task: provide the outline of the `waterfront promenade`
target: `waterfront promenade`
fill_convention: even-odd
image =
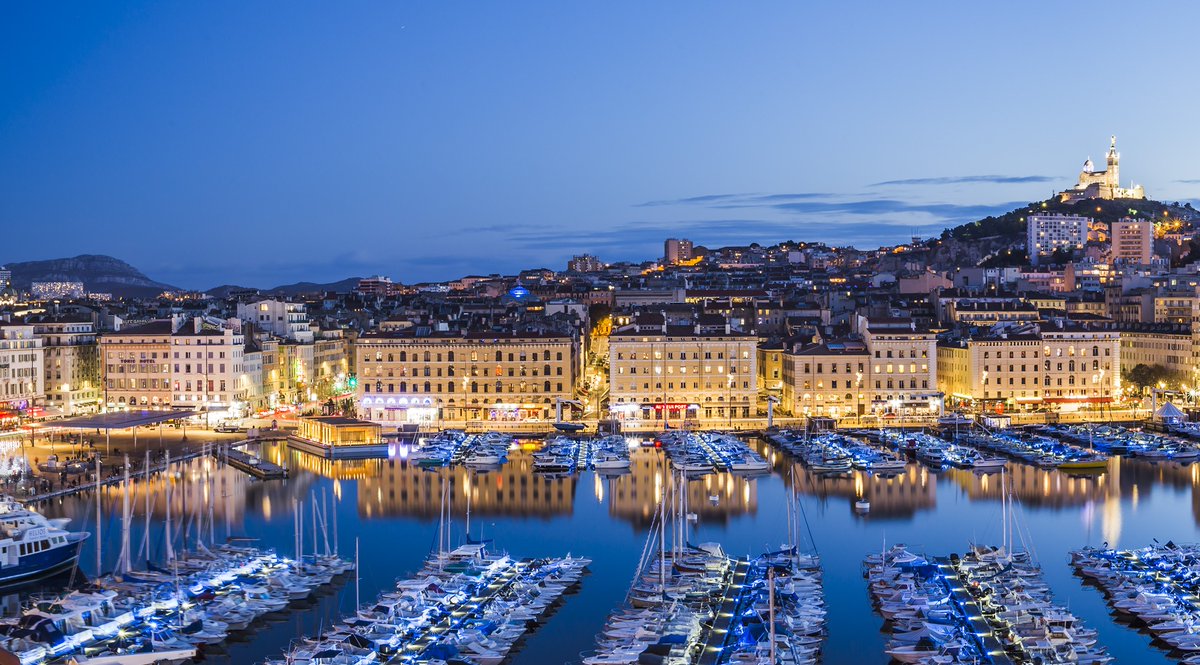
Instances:
[[[0,493],[13,496],[23,501],[38,501],[88,489],[95,484],[95,462],[89,461],[87,470],[81,474],[67,475],[39,470],[37,466],[55,455],[61,461],[73,458],[92,461],[97,454],[101,458],[100,471],[102,483],[116,483],[123,477],[122,467],[128,454],[131,475],[142,474],[148,452],[152,472],[160,472],[164,467],[168,452],[173,462],[198,457],[214,444],[225,444],[246,440],[246,433],[221,433],[198,428],[182,429],[149,427],[139,429],[136,440],[132,431],[115,431],[106,443],[104,434],[93,431],[63,430],[55,429],[52,422],[43,428],[0,436],[0,444],[6,464],[0,479]]]

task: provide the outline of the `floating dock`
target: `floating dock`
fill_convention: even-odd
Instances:
[[[334,460],[384,459],[391,456],[393,446],[388,443],[356,445],[331,445],[290,434],[287,438],[287,445],[292,448],[327,459]]]
[[[983,618],[981,609],[974,598],[967,591],[957,570],[948,557],[937,557],[932,559],[948,585],[953,603],[968,623],[975,634],[971,636],[978,641],[984,653],[990,655],[990,662],[996,665],[1013,665],[1013,661],[1007,654],[1004,646],[994,635],[994,631]]]
[[[718,608],[716,616],[705,640],[699,657],[697,661],[698,665],[713,665],[717,663],[725,650],[735,618],[740,618],[737,611],[741,602],[750,561],[743,558],[736,561],[730,579]]]
[[[288,476],[288,469],[230,446],[213,450],[212,454],[219,459],[223,460],[230,466],[262,480],[282,479]]]

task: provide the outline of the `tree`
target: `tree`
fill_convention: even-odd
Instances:
[[[1161,383],[1169,386],[1178,384],[1184,377],[1160,364],[1139,364],[1122,372],[1122,378],[1126,383],[1139,387],[1139,392],[1143,393]]]

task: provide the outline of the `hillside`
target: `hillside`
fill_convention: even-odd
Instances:
[[[102,255],[81,255],[75,257],[4,264],[12,271],[12,283],[18,290],[28,290],[34,281],[81,281],[88,292],[109,293],[119,297],[153,297],[165,291],[178,291],[177,287],[153,280],[129,264],[113,257]]]
[[[1197,212],[1188,203],[1182,206],[1150,200],[1130,199],[1094,200],[1071,203],[1061,203],[1055,200],[1032,203],[1028,206],[1014,210],[999,216],[989,217],[943,231],[941,239],[969,240],[993,237],[1023,237],[1026,226],[1024,219],[1027,215],[1054,213],[1087,216],[1104,223],[1112,223],[1126,217],[1149,219],[1160,219],[1165,211],[1172,215],[1186,218],[1196,216]]]
[[[288,296],[293,296],[305,294],[318,294],[329,292],[347,293],[353,290],[358,284],[361,278],[357,277],[351,277],[336,282],[324,283],[302,282],[277,286],[269,289],[256,289],[263,295],[274,294]],[[230,292],[257,288],[234,285],[222,285],[203,292],[216,297],[227,297]]]
[[[992,216],[943,231],[940,237],[925,242],[905,258],[909,261],[920,257],[934,270],[943,270],[958,266],[974,266],[983,264],[988,266],[1015,265],[1025,262],[1026,216],[1033,214],[1057,213],[1086,216],[1107,224],[1129,217],[1143,219],[1163,219],[1164,215],[1193,223],[1200,219],[1200,211],[1195,210],[1190,203],[1183,204],[1135,199],[1091,200],[1070,204],[1051,200],[1033,203],[998,216]]]

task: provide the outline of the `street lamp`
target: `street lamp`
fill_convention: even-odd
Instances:
[[[862,381],[862,372],[860,371],[855,374],[856,378],[855,403],[855,420],[858,421],[861,416],[861,404],[860,404],[862,395],[861,391]]]
[[[979,415],[981,419],[986,409],[986,387],[984,392],[985,398],[979,401]],[[987,387],[988,372],[989,371],[985,370],[981,373],[982,385]]]

